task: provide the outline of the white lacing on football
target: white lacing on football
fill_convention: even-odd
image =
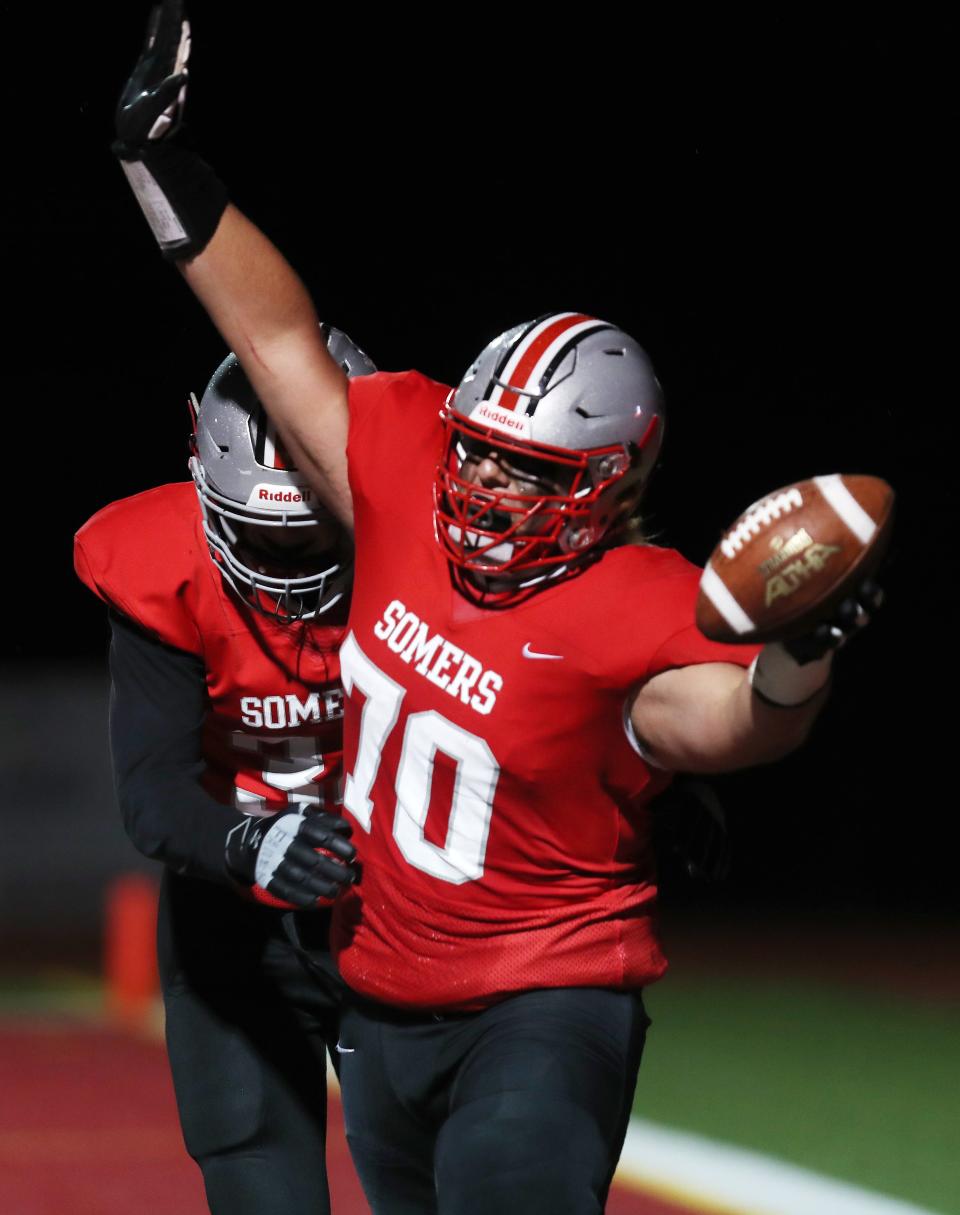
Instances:
[[[732,560],[746,543],[756,536],[762,528],[794,509],[803,507],[803,499],[799,489],[792,487],[787,490],[762,501],[755,507],[749,510],[721,542],[721,550],[724,556]]]

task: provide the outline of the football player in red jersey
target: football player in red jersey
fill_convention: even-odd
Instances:
[[[352,546],[338,522],[322,507],[289,462],[235,357],[230,356],[214,374],[197,411],[190,482],[165,485],[112,504],[97,513],[76,535],[76,566],[81,579],[109,606],[111,622],[111,744],[118,794],[129,834],[139,850],[163,862],[158,945],[170,1059],[186,1146],[202,1169],[210,1210],[224,1215],[313,1214],[329,1210],[325,1169],[326,1049],[336,1044],[342,983],[328,953],[329,904],[353,875],[349,825],[342,817],[342,696],[338,660],[352,578]],[[328,332],[330,352],[348,374],[368,374],[374,366],[342,333]]]
[[[632,541],[632,523],[663,432],[661,391],[646,355],[624,331],[588,315],[558,312],[509,330],[486,348],[455,391],[413,372],[347,381],[317,339],[314,308],[301,283],[273,246],[233,207],[210,169],[173,139],[184,103],[189,32],[179,2],[165,2],[118,111],[116,152],[162,249],[178,266],[245,367],[308,479],[346,527],[357,526],[356,589],[340,660],[345,694],[345,806],[355,822],[362,877],[335,906],[332,941],[352,998],[341,1025],[342,1081],[348,1136],[366,1192],[376,1215],[591,1214],[602,1210],[624,1135],[647,1024],[640,992],[665,969],[652,921],[656,890],[650,847],[649,802],[675,771],[722,771],[777,759],[802,743],[825,698],[831,660],[826,641],[801,664],[783,646],[737,647],[709,643],[693,624],[699,571],[675,552]]]

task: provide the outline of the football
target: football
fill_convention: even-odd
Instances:
[[[832,474],[797,483],[771,493],[745,511],[721,539],[704,569],[696,609],[696,624],[709,639],[729,643],[749,643],[791,639],[810,631],[877,569],[890,534],[895,494],[886,482],[873,476]]]

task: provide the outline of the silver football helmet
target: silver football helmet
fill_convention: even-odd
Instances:
[[[580,566],[585,555],[617,542],[635,511],[658,455],[664,428],[663,393],[647,355],[634,339],[613,325],[581,313],[553,313],[504,332],[485,348],[448,399],[445,411],[446,444],[435,491],[436,532],[454,569],[522,589]],[[497,597],[509,602],[512,592],[503,590]],[[501,472],[493,474],[488,456]]]
[[[231,353],[216,370],[195,410],[195,429],[189,466],[200,500],[204,530],[212,558],[230,587],[251,607],[282,622],[312,619],[330,610],[348,592],[353,570],[353,553],[349,539],[291,462],[236,356]],[[328,350],[348,376],[372,374],[377,367],[342,331],[324,326]]]

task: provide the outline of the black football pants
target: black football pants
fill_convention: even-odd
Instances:
[[[341,1025],[341,1079],[347,1134],[357,1171],[375,1215],[595,1215],[602,1210],[624,1139],[648,1021],[639,993],[582,988],[538,990],[513,997],[483,1012],[442,1018],[402,1013],[359,1001],[344,1010]]]
[[[290,916],[244,901],[228,888],[164,872],[158,931],[158,948],[166,1014],[167,1045],[186,1148],[202,1170],[208,1204],[213,1215],[328,1215],[330,1210],[325,1163],[326,1101],[326,1043],[335,1044],[342,986],[328,957],[315,953],[310,968],[292,941],[300,942],[293,921],[322,944],[327,925],[323,912]]]

